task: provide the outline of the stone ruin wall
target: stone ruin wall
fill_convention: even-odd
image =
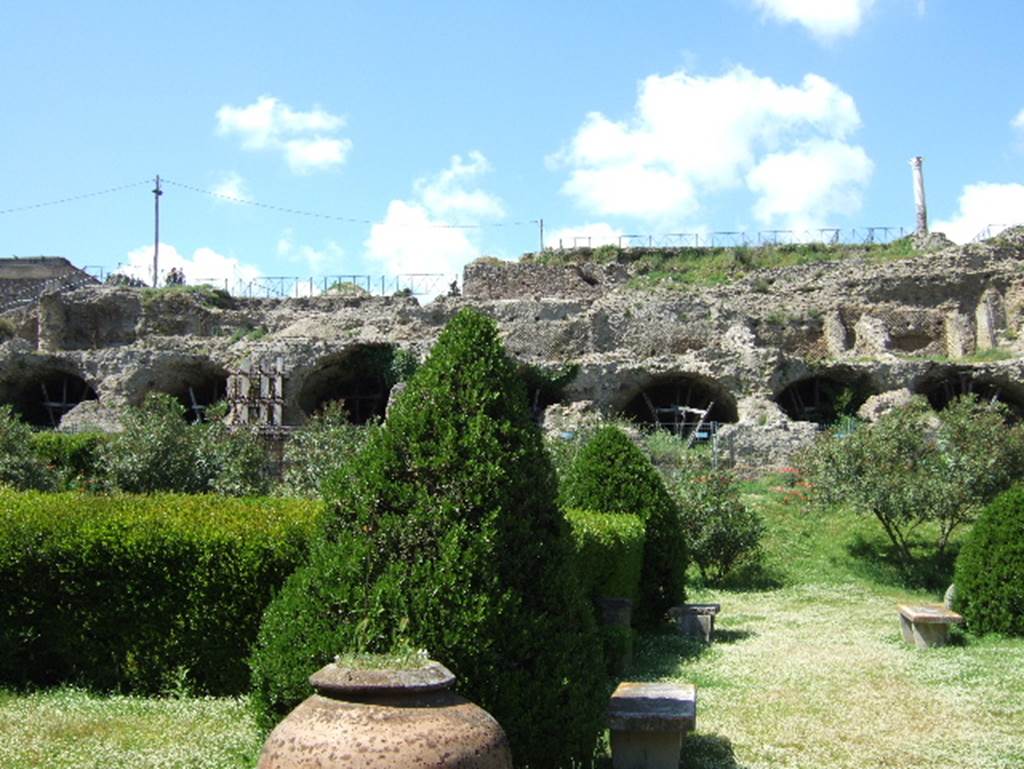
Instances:
[[[361,352],[387,347],[407,350],[422,360],[447,320],[463,306],[473,306],[496,318],[510,353],[521,361],[546,367],[575,363],[579,373],[545,415],[549,429],[565,429],[596,414],[632,413],[643,419],[643,404],[667,398],[714,401],[721,448],[739,464],[782,465],[820,429],[814,421],[841,387],[867,398],[860,412],[869,417],[915,393],[926,394],[936,407],[963,391],[997,399],[1024,414],[1024,348],[1017,336],[1024,318],[1024,238],[1004,238],[997,242],[948,249],[907,260],[876,264],[857,259],[762,271],[727,286],[681,289],[630,289],[631,265],[614,263],[559,266],[478,262],[465,268],[463,297],[442,297],[422,306],[412,297],[327,296],[303,299],[214,301],[195,294],[150,295],[136,289],[99,287],[46,295],[37,305],[8,313],[18,332],[0,346],[0,402],[30,401],[40,389],[79,388],[87,400],[64,406],[63,430],[90,424],[116,427],[113,410],[157,390],[200,401],[231,393],[237,405],[250,403],[245,422],[297,425],[332,391],[334,381],[357,380]],[[266,388],[266,413],[277,417],[259,417],[260,387]],[[247,394],[241,398],[242,374],[248,365]],[[971,358],[995,347],[1001,355]]]

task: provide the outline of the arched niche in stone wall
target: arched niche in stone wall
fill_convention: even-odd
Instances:
[[[84,400],[96,400],[97,396],[92,386],[76,373],[57,365],[32,366],[8,373],[0,383],[0,403],[8,404],[26,422],[39,428],[56,428],[65,414]]]
[[[580,367],[575,364],[556,366],[544,366],[529,364],[521,364],[518,369],[518,373],[526,388],[528,408],[532,417],[538,424],[542,423],[547,407],[562,402],[565,389],[577,376]]]
[[[190,422],[205,421],[207,409],[212,405],[227,398],[227,371],[209,360],[196,360],[191,362],[178,363],[157,367],[150,372],[151,378],[145,393],[160,392],[174,397],[185,409],[186,419]]]
[[[912,392],[925,396],[932,408],[939,412],[958,397],[970,394],[975,396],[982,402],[1000,402],[1008,408],[1010,421],[1018,421],[1024,417],[1024,385],[1007,381],[1000,381],[965,367],[948,367],[940,370],[924,378],[912,388]]]
[[[714,379],[698,374],[685,373],[657,377],[629,398],[622,410],[624,416],[643,426],[665,430],[681,436],[687,436],[702,423],[700,437],[706,437],[719,423],[732,423],[738,420],[736,400],[724,385]]]
[[[384,417],[391,389],[395,381],[394,365],[397,349],[389,345],[361,345],[342,352],[327,356],[318,361],[313,369],[302,381],[296,400],[298,406],[307,417],[317,413],[327,403],[339,401],[344,404],[349,420],[355,424],[364,424],[372,419]]]
[[[867,377],[859,372],[832,371],[827,373],[805,377],[791,383],[778,393],[773,400],[792,420],[811,422],[823,425],[831,424],[842,415],[853,415],[873,392]]]

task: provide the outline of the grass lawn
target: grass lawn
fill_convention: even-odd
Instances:
[[[75,689],[65,688],[27,694],[0,693],[0,765],[6,769],[178,769],[240,769],[254,766],[262,741],[241,700],[226,698],[150,698],[119,696],[99,696]]]
[[[768,520],[767,579],[782,586],[765,590],[694,590],[691,600],[721,602],[717,642],[710,649],[674,636],[649,636],[641,640],[634,677],[647,680],[677,680],[698,685],[698,730],[685,741],[683,767],[799,767],[809,769],[933,766],[988,769],[1024,767],[1024,639],[982,638],[955,633],[954,646],[920,651],[902,642],[895,605],[906,600],[941,601],[941,594],[901,588],[899,574],[876,556],[885,548],[876,523],[841,511],[817,512],[800,502],[799,493],[772,487],[771,481],[752,485],[747,500],[758,504]]]
[[[941,593],[906,588],[898,571],[885,560],[885,541],[876,523],[840,510],[818,512],[804,504],[799,487],[790,488],[778,477],[748,484],[746,499],[760,508],[768,523],[765,566],[743,589],[691,590],[691,600],[721,602],[717,642],[709,648],[674,635],[653,635],[640,639],[632,679],[689,681],[698,685],[698,730],[685,740],[682,766],[720,769],[796,767],[811,769],[953,767],[960,769],[1021,769],[1024,765],[1024,639],[978,638],[958,633],[954,646],[920,651],[902,643],[895,605],[904,600],[941,600]],[[229,699],[102,697],[70,688],[31,694],[0,693],[0,766],[17,769],[34,767],[190,767],[236,769],[254,766],[260,739],[241,702]]]

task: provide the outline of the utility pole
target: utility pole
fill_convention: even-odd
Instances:
[[[916,208],[916,235],[928,235],[928,230],[927,215],[923,174],[923,157],[916,156],[909,161],[913,169],[914,189]]]
[[[544,252],[544,222],[543,218],[539,218],[539,226],[540,248],[540,252]]]
[[[153,268],[153,282],[152,284],[154,288],[158,287],[158,264],[159,242],[159,203],[160,197],[163,193],[160,184],[160,175],[155,176],[155,188],[153,189],[155,208],[155,230],[154,245]]]

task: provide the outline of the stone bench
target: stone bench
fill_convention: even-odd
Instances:
[[[711,643],[714,638],[714,628],[715,618],[721,609],[721,605],[716,603],[704,603],[702,604],[686,604],[671,608],[668,613],[669,617],[676,625],[680,633],[685,636],[701,638],[706,643]]]
[[[696,728],[696,686],[686,684],[621,682],[612,695],[608,710],[608,721],[611,739],[613,769],[678,769],[683,734]]]
[[[939,604],[923,604],[921,605],[898,605],[903,638],[909,644],[913,644],[920,648],[927,648],[945,645],[948,641],[949,626],[963,622],[963,617]]]

